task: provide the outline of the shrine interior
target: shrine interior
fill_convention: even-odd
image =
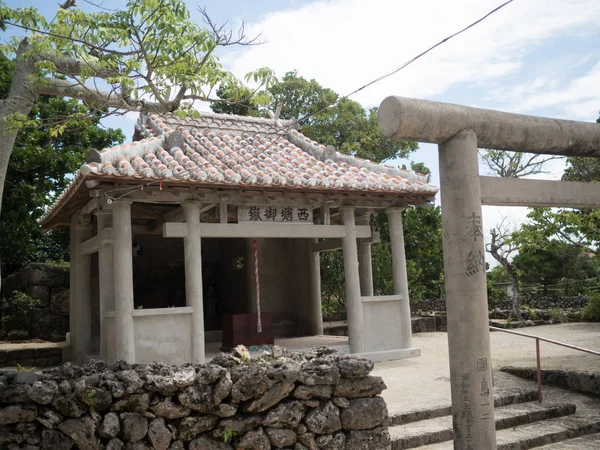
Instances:
[[[260,299],[262,312],[271,314],[274,337],[290,337],[310,335],[308,295],[309,283],[308,262],[310,239],[275,238],[269,239],[258,239],[259,277],[262,287]],[[163,205],[136,205],[132,209],[134,309],[177,308],[186,306],[184,251],[183,239],[162,237],[162,228],[154,226],[160,216],[150,216],[150,212],[158,208],[162,211]],[[202,267],[205,337],[206,342],[221,342],[222,318],[226,315],[256,312],[256,293],[254,277],[253,238],[202,238]],[[98,311],[99,306],[98,255],[94,253],[91,265],[92,311]],[[92,313],[92,349],[97,350],[100,345],[100,327],[99,314]],[[209,216],[202,219],[210,221]]]

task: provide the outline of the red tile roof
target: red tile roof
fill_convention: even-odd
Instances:
[[[301,191],[308,188],[349,192],[373,192],[414,193],[433,197],[439,189],[427,183],[427,176],[343,154],[311,140],[294,129],[294,121],[287,121],[240,116],[203,113],[200,118],[181,118],[171,114],[146,116],[140,115],[136,128],[136,135],[144,139],[102,150],[90,152],[87,162],[81,166],[72,183],[43,217],[45,221],[83,177],[93,174],[95,178],[133,178],[142,181],[164,180],[206,185],[214,184],[227,185],[279,187]]]

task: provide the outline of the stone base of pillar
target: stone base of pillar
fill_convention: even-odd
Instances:
[[[407,349],[401,349],[380,351],[360,353],[354,354],[357,356],[361,356],[369,359],[375,362],[389,361],[396,360],[404,359],[421,356],[421,350],[417,348],[409,348]]]

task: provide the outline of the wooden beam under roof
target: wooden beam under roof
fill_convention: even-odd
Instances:
[[[200,236],[206,238],[341,238],[346,236],[346,227],[342,225],[319,225],[279,223],[241,224],[201,223],[199,227]],[[167,238],[182,238],[187,236],[188,230],[187,224],[183,223],[165,223],[163,226],[163,236]],[[371,238],[371,230],[369,226],[356,226],[356,233],[358,238]]]

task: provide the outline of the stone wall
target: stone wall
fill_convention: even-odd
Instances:
[[[291,354],[279,346],[256,360],[250,360],[246,349],[241,347],[232,354],[220,354],[209,364],[196,366],[188,365],[177,367],[159,363],[131,366],[122,362],[108,366],[102,362],[92,362],[86,366],[78,367],[67,364],[41,374],[16,372],[0,376],[0,448],[13,449],[105,449],[208,450],[292,448],[296,450],[319,449],[334,450],[389,449],[391,445],[387,428],[389,420],[386,404],[380,394],[386,387],[381,377],[369,376],[374,364],[369,360],[347,355],[342,356],[327,348],[316,349],[301,355]]]
[[[422,300],[411,302],[411,309],[413,314],[415,314],[419,311],[446,311],[446,303],[445,299],[430,299],[428,300]]]
[[[37,347],[35,348],[20,348],[0,349],[0,367],[16,367],[20,365],[24,367],[34,367],[39,368],[44,367],[55,366],[61,364],[63,355],[63,347]]]
[[[23,323],[21,329],[28,328],[29,338],[36,338],[59,341],[64,340],[66,332],[69,331],[69,269],[45,264],[33,263],[21,272],[12,275],[3,280],[2,287],[2,297],[6,298],[11,296],[14,291],[19,291],[40,300],[40,306],[31,311],[29,325]],[[4,329],[5,334],[12,330]]]
[[[533,296],[523,295],[521,298],[522,305],[535,309],[546,310],[557,309],[582,309],[587,303],[587,296]],[[414,302],[411,306],[414,315],[419,311],[446,311],[446,305],[445,299],[436,299],[432,300],[422,300]],[[506,310],[511,308],[511,299],[507,298],[497,302],[496,309]]]
[[[550,385],[570,390],[592,396],[600,398],[600,372],[593,372],[591,371],[583,372],[563,370],[553,370],[541,369],[542,385]],[[502,371],[527,379],[533,380],[537,380],[537,372],[536,368],[509,367],[503,367]]]
[[[447,318],[446,314],[437,312],[437,313],[425,316],[413,317],[411,319],[411,326],[412,334],[430,332],[447,332]],[[348,336],[348,325],[347,321],[339,321],[335,322],[324,322],[324,335],[341,336]]]
[[[534,309],[550,310],[551,309],[581,309],[586,306],[588,299],[586,295],[576,296],[532,296],[522,295],[522,304]],[[509,309],[511,304],[510,299],[508,299],[503,301],[504,307]]]

